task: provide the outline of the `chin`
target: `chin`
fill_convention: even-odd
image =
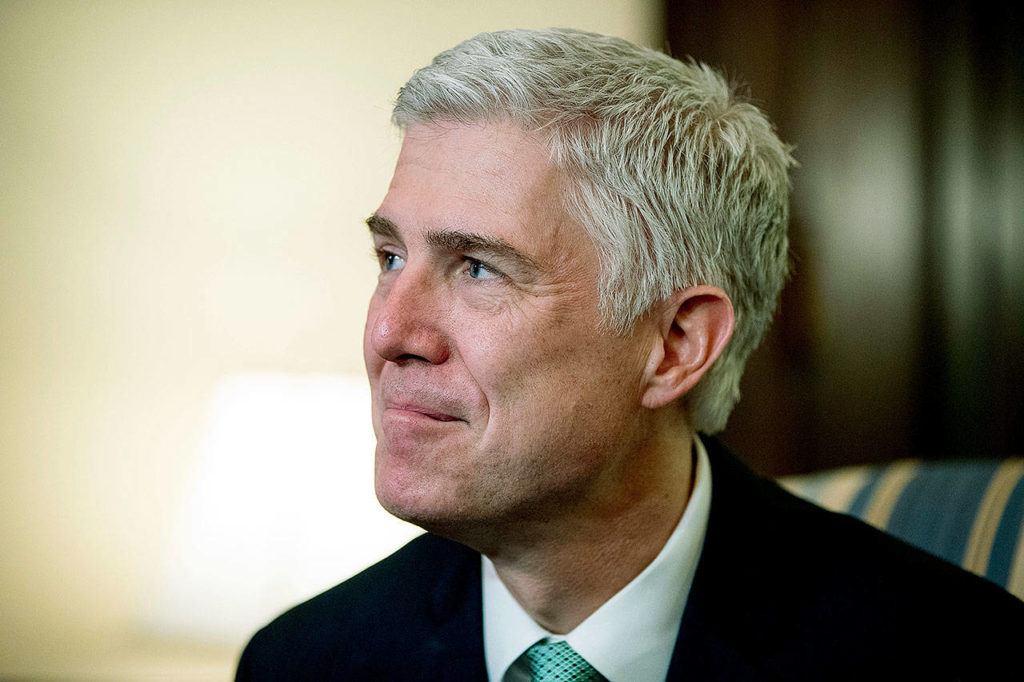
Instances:
[[[451,495],[444,495],[437,488],[411,472],[395,471],[390,467],[378,465],[375,477],[375,490],[378,501],[386,511],[398,518],[431,531],[440,525],[452,522],[458,514],[457,505],[453,503]]]
[[[489,546],[494,530],[483,509],[473,509],[471,496],[461,495],[453,488],[447,488],[434,480],[425,486],[423,481],[404,486],[399,477],[389,478],[378,471],[375,488],[378,500],[384,509],[394,516],[432,533],[458,542],[482,552]]]

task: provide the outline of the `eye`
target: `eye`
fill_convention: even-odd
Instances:
[[[383,250],[378,250],[377,255],[380,265],[382,271],[391,271],[401,269],[404,265],[404,258],[395,253]]]
[[[471,278],[481,280],[486,280],[497,279],[501,277],[500,273],[481,262],[473,259],[468,259],[468,273]]]

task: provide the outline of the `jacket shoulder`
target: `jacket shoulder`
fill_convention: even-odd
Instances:
[[[463,546],[430,533],[418,537],[388,557],[338,585],[286,611],[256,633],[243,651],[238,668],[237,679],[351,679],[352,675],[386,674],[379,666],[390,660],[414,668],[419,649],[430,646],[443,626],[454,617],[466,618],[465,606],[479,601],[479,555]]]
[[[845,679],[934,672],[939,679],[983,677],[999,660],[1010,661],[1024,635],[1024,604],[994,584],[931,555],[850,516],[829,512],[788,493],[771,481],[755,476],[718,445],[712,444],[713,495],[707,538],[694,586],[692,618],[710,626],[759,665],[788,679]],[[743,614],[728,623],[715,614]]]

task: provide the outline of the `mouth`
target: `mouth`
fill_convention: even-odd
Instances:
[[[439,422],[448,422],[461,421],[458,417],[445,413],[435,411],[426,407],[412,404],[393,404],[386,407],[386,411],[391,412],[396,415],[403,415],[416,418],[425,418]]]

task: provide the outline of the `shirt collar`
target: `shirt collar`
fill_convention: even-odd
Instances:
[[[539,639],[565,640],[610,682],[659,682],[666,677],[683,613],[703,543],[710,509],[711,489],[711,471],[703,443],[694,435],[695,469],[693,490],[681,519],[658,555],[643,571],[566,636],[554,635],[537,624],[522,608],[500,580],[492,563],[483,556],[482,580],[485,658],[489,677],[494,682],[515,680],[520,655]]]

